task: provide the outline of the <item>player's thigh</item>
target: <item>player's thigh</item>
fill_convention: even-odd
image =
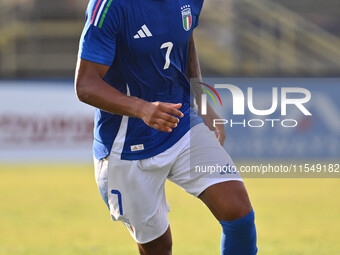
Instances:
[[[214,132],[212,132],[205,126],[201,124],[191,128],[190,138],[190,142],[180,155],[170,172],[169,179],[177,184],[193,195],[200,198],[209,208],[218,220],[225,220],[237,218],[245,212],[249,212],[250,204],[248,196],[242,179],[234,163],[229,155],[224,148],[220,145],[215,136]]]
[[[237,171],[236,167],[232,160],[228,154],[219,143],[214,133],[207,128],[204,124],[200,124],[191,128],[187,144],[178,157],[175,163],[172,167],[168,179],[185,189],[189,193],[197,197],[205,190],[209,187],[215,184],[228,181],[236,181],[243,182],[241,177]]]
[[[96,178],[102,197],[109,207],[111,218],[115,221],[122,221],[136,242],[141,243],[147,243],[161,236],[167,229],[169,224],[167,216],[169,209],[166,199],[164,185],[168,171],[166,168],[157,170],[149,167],[148,161],[143,161],[143,164],[139,161],[121,160],[119,156],[111,155],[101,161],[97,162],[96,173]]]
[[[207,206],[213,214],[218,220],[229,221],[235,220],[244,216],[248,214],[252,209],[250,201],[245,187],[243,182],[237,181],[226,181],[228,182],[217,183],[209,187],[202,192],[199,197]]]

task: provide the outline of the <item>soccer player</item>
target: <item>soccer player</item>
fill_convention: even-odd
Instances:
[[[95,176],[100,192],[110,211],[111,219],[123,222],[137,243],[140,254],[151,254],[164,255],[171,254],[172,241],[168,217],[169,207],[166,200],[164,185],[167,178],[205,203],[222,226],[221,254],[240,255],[252,255],[257,253],[254,213],[242,180],[238,174],[212,174],[204,172],[193,173],[192,164],[201,166],[216,165],[234,165],[231,159],[222,146],[225,136],[224,127],[217,127],[218,137],[205,125],[212,126],[212,119],[218,118],[210,106],[204,120],[196,114],[190,95],[191,87],[189,78],[200,78],[200,70],[192,31],[198,24],[199,16],[204,0],[90,0],[86,14],[86,23],[81,37],[76,76],[76,93],[80,101],[96,107],[94,137]]]

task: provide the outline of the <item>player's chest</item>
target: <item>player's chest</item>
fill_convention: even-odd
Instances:
[[[192,32],[192,30],[197,18],[192,12],[191,0],[146,0],[144,1],[137,1],[124,11],[123,20],[120,30],[120,36],[119,36],[121,47],[126,49],[135,54],[147,54],[159,49],[163,44],[170,43],[179,47],[186,45]]]

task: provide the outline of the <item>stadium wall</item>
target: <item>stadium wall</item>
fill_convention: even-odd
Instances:
[[[340,94],[340,78],[241,78],[235,79],[231,78],[224,82],[240,87],[247,98],[247,87],[254,87],[254,106],[259,109],[268,109],[272,102],[272,87],[300,87],[308,89],[311,93],[311,99],[306,106],[311,112],[313,116],[304,116],[295,106],[289,106],[287,116],[280,116],[280,109],[270,116],[256,116],[246,111],[244,116],[233,116],[232,112],[233,108],[231,94],[217,89],[223,102],[223,107],[211,102],[218,114],[229,121],[239,122],[252,119],[295,119],[299,122],[296,128],[282,128],[279,123],[275,121],[275,127],[271,127],[270,122],[266,122],[264,127],[258,128],[244,127],[240,124],[230,127],[230,123],[226,125],[227,135],[225,146],[234,159],[289,159],[293,160],[304,159],[340,159],[340,102],[337,98]],[[85,161],[90,162],[92,158],[93,120],[94,108],[79,102],[75,96],[72,81],[26,81],[0,81],[0,162],[7,163],[52,161],[53,162]],[[213,86],[214,79],[207,81]],[[255,126],[259,122],[253,122]]]
[[[93,108],[79,102],[75,95],[72,81],[0,81],[0,161],[11,163],[31,161],[75,161],[75,162],[91,160],[93,117]]]

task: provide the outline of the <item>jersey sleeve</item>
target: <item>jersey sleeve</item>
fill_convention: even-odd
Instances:
[[[194,0],[193,3],[194,3],[192,9],[193,15],[195,16],[193,24],[193,28],[196,28],[199,24],[199,18],[203,5],[204,0]]]
[[[118,30],[118,8],[114,5],[113,0],[90,0],[86,13],[86,22],[80,41],[78,56],[83,59],[110,66],[114,60],[116,52],[116,45]]]

